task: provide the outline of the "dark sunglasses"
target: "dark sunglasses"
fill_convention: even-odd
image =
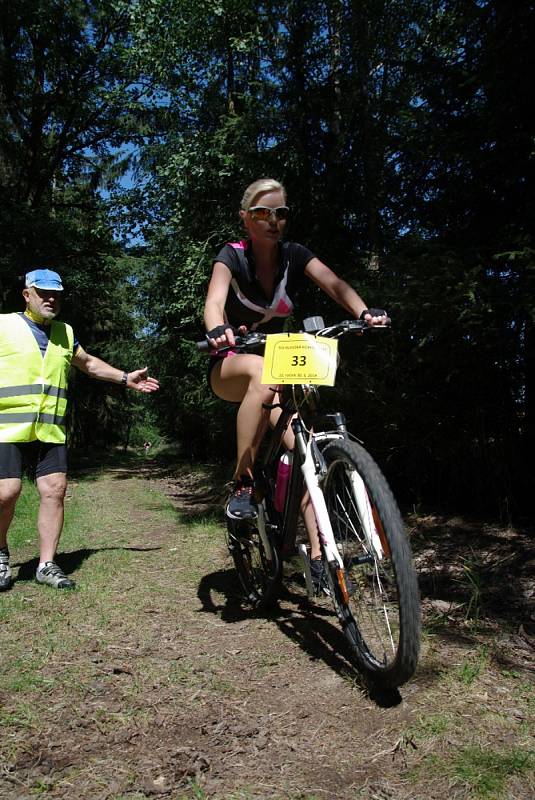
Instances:
[[[256,206],[248,209],[248,211],[255,221],[269,221],[274,214],[276,221],[287,220],[289,213],[289,208],[286,206],[281,206],[274,208],[263,206]]]

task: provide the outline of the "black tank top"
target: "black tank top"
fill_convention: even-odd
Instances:
[[[233,274],[225,306],[227,321],[233,326],[245,325],[250,329],[257,329],[267,332],[281,332],[283,325],[283,320],[293,312],[296,292],[303,281],[305,268],[314,255],[310,250],[300,244],[292,242],[282,242],[278,244],[279,251],[278,268],[274,286],[273,296],[269,298],[265,295],[256,276],[255,263],[250,240],[226,244],[217,255],[213,262],[223,262]]]

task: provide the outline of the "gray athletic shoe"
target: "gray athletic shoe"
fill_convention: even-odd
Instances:
[[[5,591],[10,589],[12,585],[12,575],[9,563],[9,552],[5,549],[0,551],[0,591]]]
[[[57,564],[52,561],[47,561],[44,566],[36,571],[36,581],[41,584],[46,584],[55,588],[62,589],[73,589],[75,586],[75,582],[65,575],[65,574]]]

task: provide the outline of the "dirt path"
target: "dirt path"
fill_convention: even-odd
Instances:
[[[66,598],[26,580],[29,562],[22,560],[18,580],[6,600],[0,626],[0,655],[8,660],[8,682],[0,685],[4,735],[1,743],[0,798],[88,798],[98,800],[139,800],[146,797],[245,800],[252,798],[404,800],[408,798],[527,798],[535,795],[530,717],[534,707],[533,685],[532,590],[525,562],[530,540],[520,531],[466,527],[466,523],[427,518],[411,524],[423,586],[426,623],[422,660],[417,677],[397,695],[372,699],[347,659],[345,643],[327,603],[307,605],[299,573],[288,575],[287,590],[276,613],[266,619],[242,608],[217,516],[221,490],[208,473],[193,478],[185,468],[166,476],[154,462],[137,475],[125,470],[110,470],[96,480],[80,479],[73,498],[91,516],[84,547],[70,548],[79,590]],[[473,546],[485,540],[487,561],[480,563],[466,545],[468,535]],[[29,678],[16,685],[12,659],[19,658],[19,675]],[[470,604],[479,617],[477,626],[465,619]],[[492,577],[500,562],[500,584]],[[514,558],[524,548],[521,564]],[[469,580],[479,580],[478,593]],[[471,552],[471,564],[461,560]]]

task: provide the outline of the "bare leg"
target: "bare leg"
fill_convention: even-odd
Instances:
[[[272,404],[275,395],[273,387],[261,384],[261,379],[263,360],[259,355],[237,355],[222,360],[221,365],[217,365],[212,372],[211,381],[214,392],[223,399],[233,402],[241,402],[237,417],[237,463],[235,473],[236,477],[247,474],[251,475],[257,452],[270,421],[270,411],[263,408],[263,404]]]
[[[251,381],[239,409],[237,417],[237,463],[235,473],[236,478],[244,474],[252,475],[252,468],[255,462],[257,453],[269,425],[269,411],[263,408],[263,403],[273,403],[273,391],[266,392],[266,388]]]
[[[310,545],[310,558],[313,559],[322,557],[315,514],[311,501],[309,493],[305,490],[300,508],[303,519],[308,536]],[[283,443],[286,449],[293,451],[295,444],[295,438],[291,427],[288,427],[284,436]],[[279,409],[272,410],[271,425],[274,427],[281,413]]]
[[[21,480],[17,478],[6,478],[0,480],[0,548],[7,547],[7,535],[14,513],[17,501],[21,491]]]
[[[64,500],[67,484],[67,478],[65,473],[54,473],[37,478],[36,482],[40,497],[40,505],[38,517],[38,527],[40,546],[40,562],[53,561],[55,556],[63,525],[64,515]]]
[[[320,558],[322,554],[320,545],[317,525],[315,515],[308,491],[305,491],[301,504],[301,511],[308,536],[310,545],[310,558],[313,559]]]
[[[255,355],[237,355],[225,359],[212,370],[211,382],[214,392],[224,400],[241,403],[237,419],[237,463],[235,477],[252,473],[252,469],[258,450],[269,424],[274,427],[281,413],[280,409],[267,410],[263,408],[263,404],[272,404],[278,401],[278,395],[274,392],[274,388],[260,383],[264,359]],[[321,553],[315,516],[308,494],[305,493],[301,506],[303,517],[309,538],[312,558],[320,557]],[[288,427],[283,442],[288,451],[294,449],[294,436],[292,430]]]

